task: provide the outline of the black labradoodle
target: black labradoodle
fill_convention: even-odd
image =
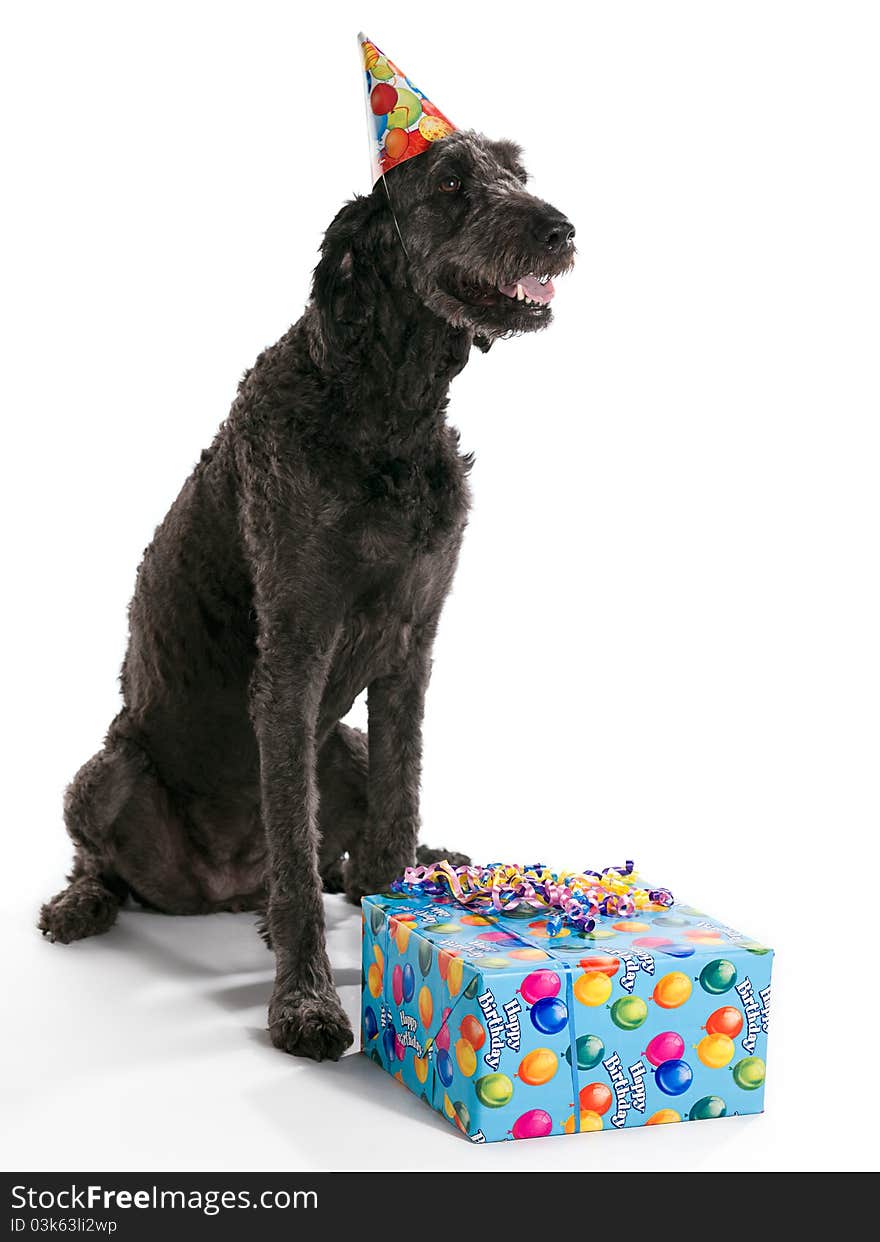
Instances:
[[[383,888],[416,858],[423,707],[437,622],[454,573],[469,504],[468,466],[446,417],[448,388],[475,346],[485,351],[498,338],[542,328],[551,320],[552,278],[572,266],[574,228],[561,212],[528,192],[520,151],[514,144],[459,131],[388,173],[387,182],[344,206],[326,232],[308,306],[299,321],[245,374],[228,418],[190,476],[143,557],[130,610],[130,639],[121,679],[124,707],[110,726],[104,748],[80,769],[66,795],[63,815],[76,850],[69,886],[42,908],[40,928],[62,944],[109,929],[128,893],[144,906],[175,915],[260,908],[278,962],[268,1026],[275,1045],[293,1054],[337,1058],[352,1041],[352,1030],[336,996],[324,942],[322,889],[345,890],[352,900]],[[368,736],[341,722],[362,689],[368,690]]]

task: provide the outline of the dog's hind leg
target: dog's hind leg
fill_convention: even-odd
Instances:
[[[341,892],[344,888],[344,860],[352,846],[363,833],[367,818],[368,748],[366,734],[339,721],[321,746],[317,766],[319,797],[318,820],[321,838],[319,857],[319,869],[324,892]]]
[[[76,850],[68,886],[42,907],[37,927],[52,941],[65,944],[107,931],[115,922],[120,905],[127,895],[128,887],[114,871],[101,845],[107,830],[128,796],[129,788],[115,752],[108,748],[93,756],[79,771],[64,795],[64,820]]]
[[[320,750],[318,764],[320,846],[319,865],[324,892],[342,892],[345,888],[345,864],[347,854],[364,834],[368,818],[368,776],[369,770],[368,741],[364,732],[340,722],[333,729]],[[454,866],[466,865],[471,861],[467,855],[420,844],[416,851],[415,861],[423,866],[439,860],[447,860]]]

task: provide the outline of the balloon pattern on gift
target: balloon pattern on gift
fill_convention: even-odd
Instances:
[[[637,918],[606,917],[589,933],[533,915],[477,913],[437,898],[425,903],[364,904],[362,1051],[473,1139],[524,1139],[640,1125],[657,1126],[758,1111],[766,1074],[762,1025],[750,998],[770,981],[763,946],[681,910],[640,905]],[[748,973],[752,990],[733,991]],[[629,1094],[620,1094],[621,1073]],[[633,1073],[641,1060],[641,1080]]]

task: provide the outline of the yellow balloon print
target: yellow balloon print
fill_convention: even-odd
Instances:
[[[692,982],[688,976],[679,971],[674,971],[662,977],[657,983],[653,992],[653,1000],[663,1008],[677,1008],[686,1002],[692,993]]]
[[[461,1038],[455,1044],[456,1059],[460,1070],[467,1077],[471,1077],[475,1071],[477,1066],[477,1059],[475,1051],[472,1045],[467,1039]]]
[[[551,1049],[539,1047],[528,1053],[520,1062],[518,1076],[521,1081],[527,1084],[536,1086],[546,1084],[557,1073],[558,1061],[557,1056]]]
[[[701,1062],[709,1068],[718,1069],[723,1068],[729,1064],[735,1054],[735,1046],[733,1040],[727,1035],[719,1033],[706,1035],[696,1047],[697,1054]]]
[[[579,1002],[586,1006],[594,1007],[602,1005],[607,1001],[612,991],[612,980],[605,972],[591,971],[580,975],[575,982],[573,989],[575,997]]]
[[[583,1110],[580,1114],[580,1132],[592,1132],[601,1131],[603,1127],[602,1119],[596,1112],[589,1110]],[[568,1118],[564,1124],[564,1129],[565,1133],[572,1134],[577,1132],[576,1119],[574,1115]]]
[[[463,959],[454,956],[449,963],[447,978],[447,985],[451,996],[456,996],[461,988],[463,977]]]

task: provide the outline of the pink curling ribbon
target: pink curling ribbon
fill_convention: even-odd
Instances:
[[[650,905],[667,907],[673,905],[673,896],[667,888],[649,889],[638,886],[632,860],[621,867],[607,867],[603,871],[553,872],[541,864],[524,867],[514,864],[491,863],[485,866],[469,865],[454,867],[444,860],[429,865],[407,868],[402,879],[394,881],[391,890],[412,895],[440,896],[449,893],[459,904],[479,910],[491,910],[501,914],[524,903],[538,910],[548,909],[553,912],[548,922],[548,931],[559,930],[565,921],[584,931],[592,931],[600,914],[627,919]]]

